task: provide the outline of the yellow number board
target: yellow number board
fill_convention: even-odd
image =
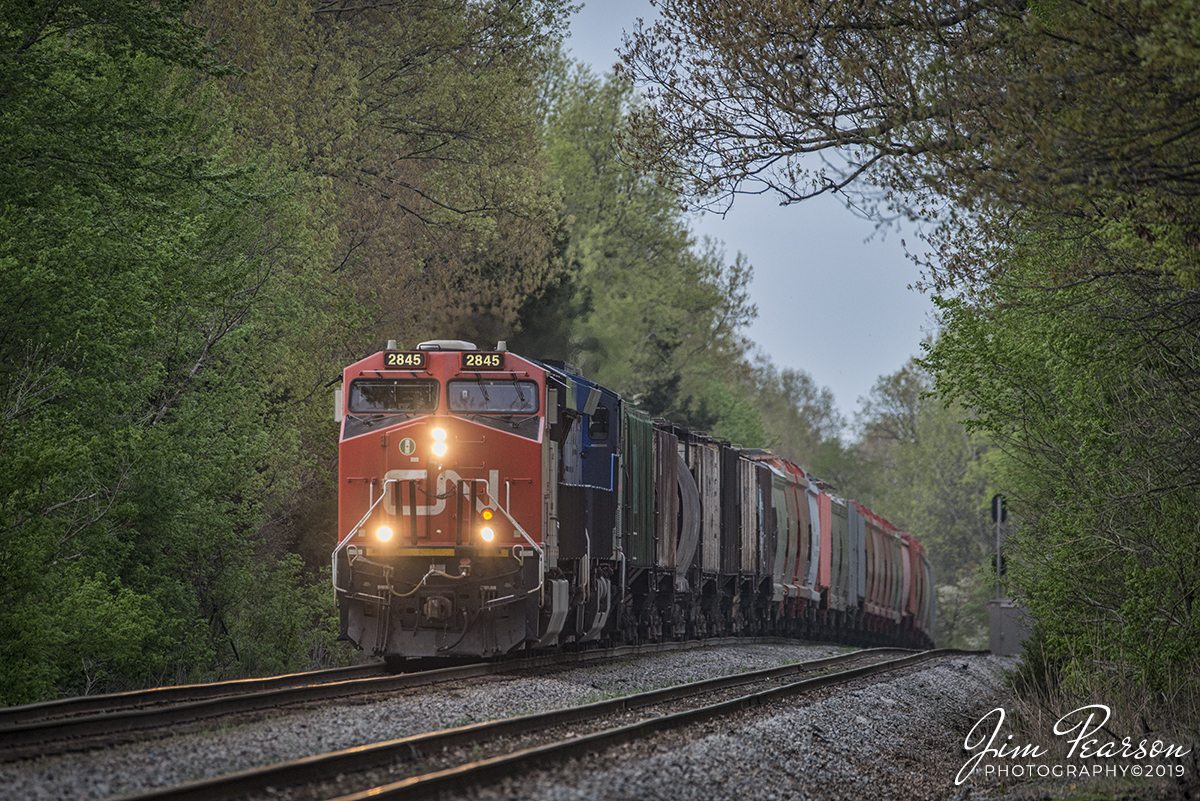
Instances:
[[[426,354],[423,352],[398,352],[390,351],[384,353],[384,364],[385,368],[392,369],[398,368],[405,369],[423,369],[426,364]]]
[[[504,366],[504,352],[463,352],[462,357],[462,370],[501,370]]]

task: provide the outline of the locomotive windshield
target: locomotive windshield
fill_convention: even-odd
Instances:
[[[485,379],[481,378],[476,380],[453,380],[448,383],[448,400],[450,411],[459,413],[536,414],[539,408],[538,386],[536,382],[497,378]]]
[[[437,410],[439,385],[435,379],[360,379],[350,383],[349,412],[353,414],[432,413]]]

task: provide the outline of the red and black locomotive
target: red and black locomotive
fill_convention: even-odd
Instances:
[[[340,422],[339,535],[332,566],[344,638],[391,661],[412,657],[495,656],[526,649],[746,634],[769,634],[920,647],[932,645],[935,600],[931,568],[919,543],[863,507],[836,497],[800,467],[765,451],[744,449],[649,416],[564,363],[531,361],[499,347],[491,352],[457,340],[438,340],[407,351],[389,347],[346,368],[336,406]]]

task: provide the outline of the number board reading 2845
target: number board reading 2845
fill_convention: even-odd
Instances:
[[[462,370],[502,370],[504,365],[504,354],[500,352],[462,352]]]
[[[422,352],[396,352],[390,351],[384,353],[384,363],[385,369],[424,369],[426,364],[426,354]]]

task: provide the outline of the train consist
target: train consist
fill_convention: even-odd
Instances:
[[[414,351],[387,349],[346,367],[335,404],[340,427],[339,538],[332,558],[342,637],[392,662],[411,657],[491,657],[525,650],[733,635],[773,635],[919,647],[931,647],[935,613],[932,568],[919,543],[861,505],[838,498],[805,470],[764,450],[745,449],[649,416],[564,363],[526,359],[503,348],[481,352],[471,343],[449,340],[423,343]]]

